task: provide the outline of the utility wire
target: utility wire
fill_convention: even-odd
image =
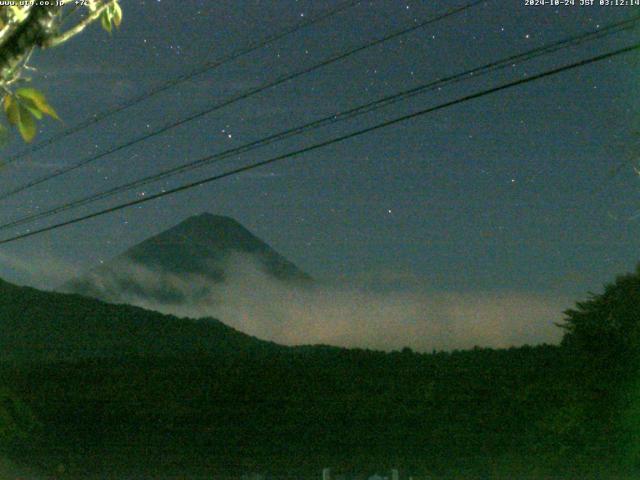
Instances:
[[[231,176],[303,154],[384,128],[440,110],[478,98],[574,69],[611,58],[640,49],[640,42],[632,45],[570,64],[559,67],[522,79],[510,82],[461,97],[457,99],[405,115],[359,130],[274,157],[199,180],[185,184],[157,194],[123,203],[46,227],[0,240],[0,244],[5,244],[77,223],[100,216],[181,192]]]
[[[307,19],[281,31],[273,34],[217,59],[209,61],[186,73],[169,80],[137,96],[130,99],[124,103],[96,114],[75,125],[4,160],[4,164],[10,164],[23,157],[41,150],[73,134],[83,130],[101,121],[148,99],[175,86],[186,82],[196,77],[278,41],[283,38],[336,15],[362,2],[362,0],[348,0],[325,12]]]
[[[517,62],[522,63],[554,52],[608,36],[633,27],[640,21],[640,15],[611,24],[604,27],[556,41],[525,52],[513,55],[463,72],[438,79],[382,98],[311,122],[297,127],[288,129],[225,151],[177,166],[109,189],[105,191],[94,194],[33,214],[29,214],[4,224],[0,224],[0,230],[11,228],[101,200],[129,190],[143,186],[166,178],[221,161],[229,157],[238,155],[275,142],[364,114],[446,85],[478,77],[485,74],[512,66]]]
[[[34,180],[0,195],[0,201],[30,188],[75,170],[104,157],[161,134],[167,131],[207,115],[222,108],[309,73],[331,64],[349,57],[364,50],[404,35],[488,1],[489,0],[476,0],[465,5],[451,9],[442,14],[429,18],[410,27],[399,30],[365,44],[330,57],[309,67],[280,77],[274,80],[230,98],[182,119],[168,124],[160,128],[98,154],[84,159],[77,163],[57,170],[47,175]]]

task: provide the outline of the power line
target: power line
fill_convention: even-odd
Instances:
[[[281,31],[268,36],[261,40],[251,43],[246,46],[220,58],[206,62],[187,73],[169,80],[133,98],[122,104],[98,113],[67,129],[6,159],[3,164],[9,164],[27,155],[32,154],[69,136],[85,129],[101,121],[148,99],[175,86],[188,81],[196,77],[278,41],[283,38],[338,14],[360,3],[364,0],[348,0],[325,12],[307,19]]]
[[[344,59],[364,50],[404,35],[488,1],[489,0],[476,0],[465,5],[453,8],[442,14],[429,18],[407,28],[402,29],[357,47],[327,58],[320,62],[291,74],[287,74],[267,83],[244,92],[189,116],[168,124],[160,128],[98,154],[84,159],[77,163],[57,170],[47,175],[31,181],[21,186],[0,195],[0,200],[3,200],[28,189],[75,170],[104,157],[161,134],[167,131],[207,115],[222,108],[304,75],[336,62]]]
[[[549,70],[542,73],[487,89],[450,101],[405,115],[319,143],[258,162],[176,187],[172,189],[146,197],[123,203],[95,212],[19,235],[0,240],[1,245],[60,228],[120,210],[184,191],[231,176],[303,154],[365,134],[456,105],[478,98],[564,72],[640,49],[640,42],[636,44],[560,67]]]
[[[511,66],[516,62],[523,62],[589,41],[605,37],[633,27],[640,19],[639,15],[629,19],[611,24],[601,28],[563,39],[468,70],[432,81],[335,114],[327,116],[303,125],[285,130],[240,146],[144,177],[74,201],[68,202],[48,210],[24,216],[7,223],[0,225],[0,231],[44,218],[118,194],[151,183],[247,152],[263,146],[325,126],[344,121],[446,85],[458,82]]]

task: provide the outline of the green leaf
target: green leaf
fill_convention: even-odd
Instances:
[[[8,120],[11,125],[17,126],[20,120],[19,107],[18,103],[13,95],[7,94],[4,98],[4,109]]]
[[[102,13],[100,18],[103,29],[110,33],[111,33],[112,30],[111,15],[109,11],[111,9],[107,8],[102,12]]]
[[[30,110],[34,109],[38,111],[38,113],[32,112],[38,119],[42,118],[43,113],[57,120],[61,120],[57,114],[47,101],[43,93],[33,88],[22,88],[15,91],[16,96],[25,103]]]
[[[20,117],[18,125],[19,130],[22,137],[24,141],[28,143],[32,141],[35,136],[37,132],[37,127],[36,120],[33,114],[23,105],[19,103],[19,115]]]
[[[120,26],[122,19],[122,10],[119,4],[120,3],[114,2],[113,7],[112,17],[113,19],[113,23],[117,28]]]
[[[8,120],[10,124],[17,127],[23,139],[27,142],[31,142],[37,133],[37,124],[36,120],[42,119],[45,114],[55,119],[60,120],[54,109],[50,106],[42,92],[32,88],[20,88],[15,91],[15,94],[7,94],[4,98],[4,109]]]
[[[15,126],[17,126],[23,139],[27,142],[30,142],[34,138],[37,131],[36,121],[35,117],[27,107],[19,102],[13,95],[6,95],[4,99],[4,107],[9,123]]]
[[[22,106],[26,108],[33,116],[39,120],[43,119],[43,113],[32,104],[22,103]]]
[[[25,88],[20,88],[15,91],[15,95],[20,98],[25,99],[30,99],[35,102],[42,103],[47,103],[43,93],[36,89],[28,87],[23,87]]]

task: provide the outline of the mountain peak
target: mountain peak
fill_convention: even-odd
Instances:
[[[219,240],[224,237],[231,235],[238,239],[242,237],[253,237],[253,235],[235,219],[231,217],[221,215],[217,215],[207,212],[189,217],[155,237],[185,234],[186,233],[199,236],[205,236],[212,240]]]
[[[213,214],[209,212],[202,212],[202,213],[189,217],[181,222],[180,224],[196,224],[219,225],[232,225],[241,226],[240,223],[233,218],[228,216],[220,215]]]
[[[125,252],[123,256],[138,263],[156,266],[175,272],[184,271],[185,264],[194,261],[198,263],[204,259],[219,261],[227,257],[232,253],[259,254],[273,256],[279,256],[271,247],[255,236],[237,221],[231,217],[213,214],[206,212],[201,214],[189,217],[171,228],[147,239]],[[204,273],[198,266],[193,269],[187,268],[192,273]],[[172,257],[179,263],[173,266],[173,261],[166,261],[168,257]]]
[[[64,286],[64,290],[96,297],[108,301],[125,301],[132,296],[157,300],[167,303],[185,303],[185,297],[173,287],[173,279],[182,279],[186,285],[190,285],[194,275],[217,283],[224,282],[228,268],[241,256],[250,258],[269,276],[282,281],[308,281],[310,277],[231,217],[205,212],[189,217],[176,225],[135,245],[113,260]],[[143,270],[149,271],[151,275],[140,275]]]

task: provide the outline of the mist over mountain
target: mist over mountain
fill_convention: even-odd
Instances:
[[[268,278],[286,284],[297,285],[309,282],[310,277],[264,242],[255,236],[235,220],[229,217],[205,213],[185,219],[177,225],[132,247],[114,259],[63,285],[60,290],[92,297],[115,303],[154,303],[174,305],[194,304],[209,296],[212,290],[227,279],[229,270],[239,257],[250,258]]]
[[[0,280],[0,362],[73,361],[90,358],[118,358],[124,356],[136,356],[190,354],[219,354],[245,352],[279,347],[241,333],[212,318],[195,320],[166,315],[127,305],[114,305],[78,295],[42,291],[28,287],[22,287]]]
[[[476,348],[464,351],[417,353],[408,348],[391,352],[316,346],[290,348],[252,338],[211,318],[199,320],[170,316],[128,305],[115,305],[78,295],[41,291],[0,281],[0,392],[6,392],[0,402],[0,455],[54,478],[77,480],[137,478],[241,478],[249,472],[268,472],[276,478],[315,478],[326,465],[346,473],[386,471],[397,466],[419,478],[638,478],[619,474],[626,467],[613,457],[626,450],[625,423],[613,406],[628,396],[625,378],[637,378],[634,362],[617,360],[612,369],[610,350],[581,351],[578,343],[502,349]],[[636,298],[617,295],[619,289],[607,286],[608,296],[623,298],[613,307],[599,299],[580,303],[573,315],[578,320],[596,304],[635,318]],[[619,281],[623,288],[638,288],[633,276]]]
[[[136,245],[114,259],[64,285],[61,290],[120,304],[128,304],[180,317],[199,318],[215,318],[237,330],[259,338],[286,345],[327,344],[344,347],[372,348],[387,350],[408,346],[417,350],[467,348],[477,345],[497,347],[559,341],[560,333],[552,321],[569,304],[568,299],[552,294],[513,291],[495,292],[445,292],[428,290],[420,277],[404,278],[401,271],[375,272],[362,280],[313,279],[230,217],[204,214],[188,218],[179,224]],[[399,276],[405,279],[398,285]]]
[[[393,353],[322,346],[286,347],[252,338],[211,318],[197,320],[173,317],[127,305],[115,305],[78,295],[41,291],[0,281],[0,392],[3,388],[11,402],[0,403],[0,407],[12,407],[9,418],[19,429],[4,449],[11,460],[46,473],[44,477],[77,480],[105,479],[240,478],[248,472],[270,472],[277,478],[316,478],[327,464],[339,472],[387,471],[398,466],[418,478],[460,478],[459,471],[470,473],[465,478],[637,478],[617,476],[585,476],[593,467],[593,451],[601,454],[595,461],[607,467],[607,452],[596,449],[611,427],[613,417],[604,408],[614,397],[598,394],[597,403],[590,401],[590,380],[601,392],[616,392],[597,377],[588,377],[570,348],[546,345],[498,350],[477,348],[465,351],[417,353],[408,348]],[[572,429],[573,423],[584,418],[594,418],[585,431]],[[566,445],[585,445],[567,453]],[[66,476],[57,475],[62,464]]]

